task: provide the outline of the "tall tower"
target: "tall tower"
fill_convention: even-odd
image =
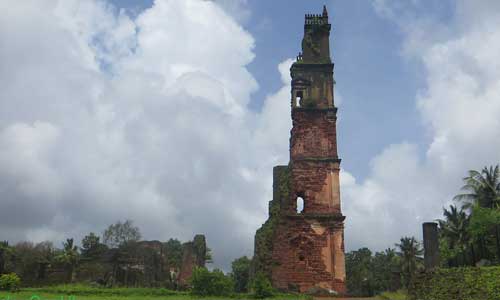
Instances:
[[[290,162],[288,166],[278,166],[274,168],[274,195],[270,205],[270,218],[256,234],[255,251],[255,271],[263,271],[270,276],[275,287],[284,290],[309,291],[315,287],[345,293],[344,222],[345,217],[341,213],[339,182],[340,159],[337,152],[336,129],[336,117],[337,109],[334,104],[334,82],[333,73],[334,65],[330,59],[329,38],[331,27],[328,20],[328,13],[325,6],[321,15],[305,15],[304,34],[302,42],[302,51],[291,68],[292,85],[291,96],[291,115],[293,122],[290,141]]]

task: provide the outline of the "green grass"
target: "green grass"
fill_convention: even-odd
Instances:
[[[123,300],[192,300],[196,299],[215,300],[223,300],[250,299],[255,300],[251,295],[243,294],[239,294],[228,297],[200,297],[192,295],[188,292],[182,292],[169,290],[161,288],[103,288],[95,287],[79,284],[62,285],[46,287],[32,288],[24,288],[19,292],[14,293],[10,292],[0,291],[0,300]],[[279,294],[272,298],[275,300],[293,300],[297,299],[306,300],[311,299],[311,297],[301,295]]]
[[[402,291],[399,291],[395,292],[384,292],[378,296],[379,299],[384,300],[405,300],[407,299],[407,295],[406,292]]]

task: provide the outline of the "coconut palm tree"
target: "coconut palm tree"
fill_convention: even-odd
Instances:
[[[401,268],[403,276],[405,286],[408,288],[412,283],[418,270],[422,265],[422,258],[423,250],[420,243],[413,237],[402,237],[399,244],[395,244],[399,249],[399,255],[401,259]]]
[[[74,243],[72,237],[71,239],[67,239],[63,244],[63,251],[57,256],[57,260],[64,264],[65,265],[68,278],[68,281],[71,282],[73,281],[74,270],[77,264],[78,264],[79,258],[78,248]]]
[[[468,176],[463,179],[465,184],[461,189],[466,192],[454,197],[454,200],[460,201],[463,203],[463,207],[467,209],[472,209],[475,205],[484,208],[498,210],[500,209],[500,167],[498,164],[495,166],[485,167],[479,172],[475,170],[470,170]],[[500,229],[497,224],[494,229],[496,244],[497,259],[500,259]]]
[[[464,208],[470,208],[475,204],[485,208],[500,209],[500,165],[495,166],[485,167],[479,172],[475,170],[470,170],[468,176],[463,179],[465,183],[461,190],[467,191],[454,197],[455,200],[464,202]]]
[[[468,229],[470,221],[469,217],[462,207],[460,210],[456,206],[450,205],[450,209],[443,208],[443,214],[446,220],[437,220],[439,224],[440,232],[442,237],[446,238],[451,249],[458,250],[459,255],[462,255],[463,260],[464,264],[466,260],[466,253],[469,246],[471,250],[472,260],[474,264],[474,249],[471,242],[471,238]]]

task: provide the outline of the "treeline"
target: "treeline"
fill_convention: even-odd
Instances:
[[[354,296],[373,296],[385,291],[395,291],[399,289],[408,287],[414,279],[418,271],[422,269],[423,265],[423,260],[422,256],[423,252],[421,244],[413,237],[403,237],[397,245],[395,249],[389,248],[381,252],[372,253],[368,248],[364,248],[346,253],[346,265],[347,287],[349,295]]]
[[[454,197],[456,204],[442,210],[444,218],[438,220],[439,244],[442,268],[449,268],[471,266],[500,265],[500,166],[485,167],[480,171],[471,170],[465,178],[461,193]],[[368,248],[364,248],[346,253],[346,264],[347,286],[349,294],[356,296],[372,296],[385,291],[392,291],[410,288],[419,272],[423,269],[422,244],[413,237],[403,237],[394,249],[390,248],[381,252],[372,253]]]
[[[440,244],[440,250],[443,266],[450,267],[485,265],[498,265],[500,261],[500,168],[497,164],[495,167],[485,167],[480,171],[471,170],[464,180],[463,192],[453,198],[458,203],[443,210],[444,219],[439,220]]]
[[[11,246],[8,241],[4,241],[0,242],[0,274],[15,273],[25,281],[36,282],[45,278],[49,266],[58,266],[65,270],[66,278],[65,282],[73,282],[76,269],[80,264],[91,261],[96,260],[106,253],[115,253],[110,259],[120,260],[123,257],[117,254],[122,253],[126,253],[134,250],[134,245],[141,240],[141,236],[140,229],[134,225],[130,219],[125,221],[112,224],[104,231],[101,237],[91,232],[82,239],[80,248],[77,246],[73,238],[69,238],[64,242],[60,248],[48,241],[37,243],[26,241],[19,242]],[[182,243],[176,239],[170,239],[164,245],[168,253],[167,262],[168,265],[180,268],[182,261]],[[208,253],[206,259],[211,259],[210,253]],[[109,252],[113,249],[117,250]]]

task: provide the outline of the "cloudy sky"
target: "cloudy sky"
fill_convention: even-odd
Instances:
[[[366,246],[378,251],[394,245],[402,235],[420,235],[421,223],[439,217],[442,209],[458,191],[466,171],[500,162],[500,2],[496,0],[418,1],[377,0],[369,1],[300,1],[192,0],[122,1],[24,0],[0,2],[0,239],[13,242],[24,240],[60,242],[70,236],[78,240],[91,231],[100,233],[109,223],[130,218],[141,228],[145,239],[165,240],[171,237],[189,241],[195,233],[204,233],[214,253],[214,265],[227,269],[233,258],[252,254],[254,232],[267,218],[267,203],[272,197],[272,166],[287,163],[290,122],[289,93],[289,66],[300,49],[304,13],[320,13],[324,2],[329,8],[333,30],[331,40],[336,76],[336,102],[339,107],[339,150],[342,160],[341,192],[346,224],[346,249],[351,250]]]

